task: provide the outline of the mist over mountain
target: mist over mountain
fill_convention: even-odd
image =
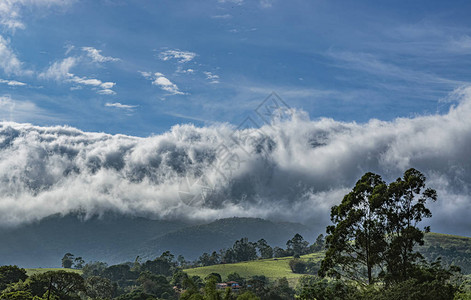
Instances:
[[[44,127],[8,122],[0,122],[0,225],[5,227],[32,222],[56,214],[79,212],[86,218],[111,212],[136,217],[149,217],[160,220],[207,221],[228,217],[259,217],[274,220],[301,222],[321,231],[328,222],[330,206],[337,203],[363,173],[370,171],[383,175],[385,180],[394,180],[408,168],[415,167],[428,177],[428,185],[438,190],[439,201],[431,206],[434,216],[431,224],[434,231],[469,235],[471,203],[469,194],[471,179],[471,89],[458,90],[459,103],[447,113],[396,119],[392,121],[372,120],[364,124],[341,122],[330,119],[310,120],[304,111],[294,111],[289,119],[274,121],[259,128],[237,129],[228,123],[200,128],[190,124],[173,126],[169,132],[144,138],[130,136],[85,132],[66,126]]]

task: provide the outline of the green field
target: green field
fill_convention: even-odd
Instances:
[[[241,277],[248,278],[257,275],[263,275],[271,280],[275,280],[283,277],[287,278],[290,284],[294,285],[303,274],[296,274],[292,272],[289,266],[289,261],[294,257],[282,257],[284,258],[262,259],[254,261],[236,263],[232,264],[221,264],[203,267],[193,268],[184,270],[188,275],[193,276],[195,275],[203,278],[212,272],[220,274],[224,281],[230,273],[238,273]],[[311,258],[316,261],[322,259],[323,255],[322,253],[315,253],[301,256],[301,259],[306,261]]]
[[[59,268],[27,268],[26,271],[28,276],[35,275],[33,274],[43,273],[49,271],[58,271],[62,270],[64,271],[73,272],[81,274],[83,272],[80,270],[75,269]]]
[[[211,273],[218,273],[225,280],[228,274],[236,272],[241,276],[245,278],[249,278],[255,275],[263,275],[271,280],[286,277],[293,286],[302,275],[293,273],[289,266],[289,261],[294,257],[284,257],[275,259],[264,259],[253,261],[230,264],[221,264],[203,267],[193,268],[184,270],[188,275],[192,276],[196,275],[204,278]],[[459,236],[435,233],[428,233],[425,237],[425,247],[439,245],[444,248],[457,250],[461,255],[465,255],[471,250],[471,238]],[[301,256],[301,259],[306,260],[312,258],[317,261],[322,259],[323,253],[312,254]]]

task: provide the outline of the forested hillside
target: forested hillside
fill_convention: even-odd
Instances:
[[[87,261],[103,261],[109,264],[121,263],[125,261],[133,261],[138,255],[144,259],[153,258],[168,250],[177,255],[182,254],[188,259],[196,259],[202,252],[216,250],[232,245],[234,240],[244,237],[252,239],[258,239],[264,237],[274,245],[282,245],[297,232],[305,234],[307,240],[314,239],[314,234],[310,235],[309,229],[303,225],[294,223],[276,223],[261,219],[239,218],[221,219],[208,224],[190,224],[179,221],[162,221],[143,218],[135,218],[118,215],[108,215],[101,218],[92,218],[88,220],[83,220],[76,215],[53,216],[39,222],[16,228],[0,229],[0,264],[15,264],[27,267],[60,267],[60,259],[65,253],[70,252],[81,256]]]

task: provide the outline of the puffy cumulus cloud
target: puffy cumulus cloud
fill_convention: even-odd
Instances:
[[[364,124],[340,122],[330,119],[311,120],[302,112],[297,112],[288,120],[275,122],[260,127],[235,130],[230,124],[199,128],[192,125],[179,125],[162,134],[145,138],[84,132],[68,127],[38,127],[26,124],[0,123],[0,222],[13,224],[41,218],[56,213],[66,213],[79,210],[91,214],[100,214],[110,210],[118,212],[162,218],[211,219],[236,216],[252,216],[318,224],[320,230],[328,223],[329,208],[340,201],[364,172],[371,171],[381,174],[387,182],[399,177],[407,168],[414,167],[426,174],[429,186],[437,189],[440,199],[433,207],[432,229],[438,231],[453,227],[455,233],[469,234],[471,205],[470,189],[471,181],[471,89],[462,89],[464,99],[445,114],[396,119],[390,122],[372,120]]]
[[[173,59],[175,59],[180,63],[184,63],[188,62],[192,60],[196,57],[196,53],[191,52],[187,51],[182,51],[177,49],[175,50],[167,50],[160,53],[159,56],[160,59],[165,61]]]
[[[183,95],[186,93],[181,92],[176,84],[175,84],[165,77],[165,75],[159,72],[154,73],[146,72],[140,72],[142,76],[149,80],[151,80],[153,85],[159,86],[160,88],[161,89],[169,93],[169,95]]]

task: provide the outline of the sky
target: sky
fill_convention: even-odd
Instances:
[[[342,121],[365,122],[373,118],[384,120],[448,111],[450,104],[446,97],[454,90],[470,82],[471,26],[469,16],[471,4],[467,1],[396,1],[389,3],[378,1],[310,1],[252,0],[159,1],[87,0],[3,0],[0,5],[0,119],[42,125],[67,125],[88,131],[125,134],[143,137],[168,131],[174,124],[191,123],[201,126],[223,123],[240,124],[273,90],[292,107],[306,111],[312,118],[329,117]]]
[[[208,0],[204,1],[44,0],[0,0],[0,205],[0,226],[34,221],[55,213],[83,212],[90,216],[111,211],[165,219],[210,220],[223,217],[244,216],[301,222],[322,228],[327,224],[330,206],[338,203],[365,172],[375,171],[390,183],[412,166],[425,173],[431,187],[436,188],[441,200],[433,205],[432,231],[470,235],[471,141],[471,25],[469,1],[354,1]]]

